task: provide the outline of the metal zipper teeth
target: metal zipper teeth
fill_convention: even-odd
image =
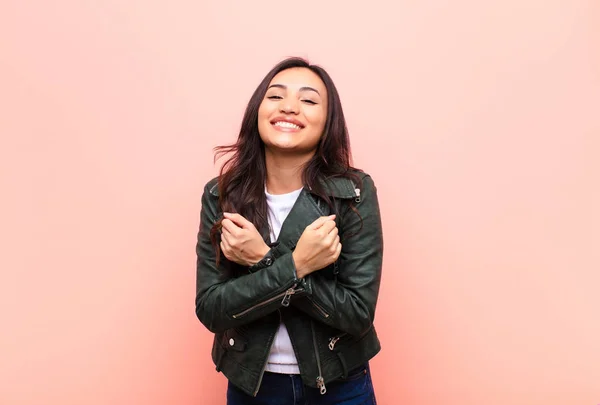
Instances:
[[[321,368],[320,359],[314,326],[312,319],[311,322],[311,328],[312,332],[314,349],[317,363],[318,373],[318,377],[316,378],[317,386],[320,390],[320,394],[323,395],[326,393],[326,388],[324,380],[322,376],[322,372]]]
[[[321,314],[324,318],[328,318],[329,316],[329,314],[319,305],[314,301],[311,300],[312,303],[315,307]]]
[[[235,320],[236,319],[243,316],[255,309],[273,302],[283,297],[282,305],[287,306],[289,305],[289,297],[295,293],[303,291],[303,289],[293,289],[297,284],[294,285],[294,286],[279,294],[266,300],[256,304],[249,308],[232,316]]]
[[[267,354],[259,379],[257,385],[253,394],[254,397],[256,397],[260,389],[265,371],[268,364],[269,354]],[[273,335],[268,346],[271,347],[272,344],[274,339],[275,335]],[[278,311],[280,319],[280,323],[282,321],[281,312],[279,309]]]
[[[254,397],[256,397],[260,388],[262,381],[268,362],[268,360],[269,356],[267,354],[261,373],[258,382],[257,386],[253,394]]]

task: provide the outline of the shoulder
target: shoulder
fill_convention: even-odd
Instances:
[[[219,177],[214,177],[214,178],[207,182],[204,187],[204,192],[205,194],[209,194],[215,197],[219,195],[218,190],[218,185]]]
[[[374,185],[371,176],[362,170],[351,168],[332,176],[321,179],[321,187],[328,196],[344,200],[349,199],[360,200],[361,195],[369,194],[370,191],[374,189]]]
[[[375,188],[374,181],[371,175],[363,170],[355,168],[352,168],[347,171],[351,178],[358,181],[358,184],[356,184],[356,187],[362,190],[364,188]]]
[[[352,179],[352,183],[355,183],[355,193],[356,195],[354,201],[357,203],[362,203],[366,200],[377,200],[377,189],[374,181],[371,175],[363,170],[357,169],[352,169],[347,171]],[[364,205],[363,203],[358,205]]]

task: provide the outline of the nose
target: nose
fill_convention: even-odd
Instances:
[[[289,114],[298,114],[298,105],[297,101],[290,97],[285,97],[287,98],[282,99],[280,105],[280,110],[282,113]]]

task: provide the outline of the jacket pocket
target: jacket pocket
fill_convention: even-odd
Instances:
[[[324,318],[329,318],[330,315],[329,314],[323,307],[314,300],[310,300],[310,301],[312,305],[319,314]]]
[[[236,329],[229,329],[223,334],[223,338],[221,344],[225,350],[231,350],[241,352],[245,351],[248,344],[247,339],[242,336]]]

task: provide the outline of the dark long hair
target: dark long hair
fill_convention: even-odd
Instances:
[[[224,212],[233,212],[238,213],[254,224],[259,231],[268,226],[265,190],[266,169],[264,144],[260,137],[258,129],[258,111],[271,81],[279,72],[292,68],[306,68],[318,75],[327,88],[328,107],[324,132],[317,147],[316,154],[305,164],[302,177],[304,185],[332,207],[332,203],[318,179],[341,176],[350,178],[360,184],[359,178],[351,172],[351,154],[349,137],[341,102],[336,88],[329,74],[321,66],[313,65],[301,58],[293,57],[284,60],[275,66],[263,79],[251,97],[242,120],[241,127],[237,141],[230,145],[215,147],[215,161],[224,155],[231,154],[221,168],[218,184],[220,209]],[[220,219],[211,230],[211,236],[218,254],[219,250],[216,245],[221,223]]]

